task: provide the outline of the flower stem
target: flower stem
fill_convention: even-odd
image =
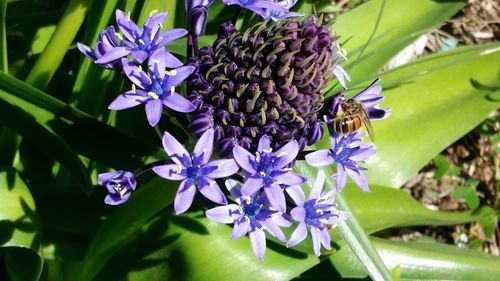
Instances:
[[[187,44],[187,53],[186,57],[188,58],[192,57],[193,51],[193,39],[191,35],[188,35]]]
[[[138,177],[144,173],[154,168],[155,167],[161,165],[172,164],[174,163],[170,160],[160,160],[158,161],[157,161],[147,164],[144,166],[133,171],[134,176],[137,177]]]
[[[199,48],[198,45],[198,37],[193,37],[192,42],[195,56],[197,53]]]

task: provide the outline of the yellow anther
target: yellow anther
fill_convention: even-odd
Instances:
[[[220,162],[217,166],[218,171],[221,171],[222,169],[223,164],[221,163]]]
[[[174,95],[175,93],[175,87],[173,86],[171,86],[170,91],[171,93],[169,94]]]
[[[273,183],[273,184],[277,185],[281,185],[284,183],[280,181],[276,181],[274,182]]]
[[[177,168],[177,174],[181,174],[182,170],[182,166],[180,165],[178,165]]]
[[[271,148],[267,149],[263,149],[263,152],[268,153],[270,153],[274,150]]]
[[[266,176],[266,173],[264,172],[259,172],[260,175],[264,177]]]
[[[141,72],[142,71],[142,67],[143,66],[139,65],[138,68]]]
[[[284,171],[291,171],[294,169],[290,168],[283,168]]]
[[[156,100],[159,99],[159,96],[155,93],[151,91],[150,91],[147,93],[148,95],[149,96]]]
[[[159,11],[155,9],[156,10],[152,10],[149,15],[149,17],[151,17]]]
[[[131,17],[131,12],[129,12],[131,11],[127,12],[126,16],[126,20],[129,21],[130,21]]]
[[[248,204],[252,203],[251,202],[251,198],[249,196],[245,196],[244,201]]]
[[[143,45],[145,45],[145,42],[141,39],[140,39],[137,41]]]
[[[132,91],[135,95],[136,91],[136,85],[134,84],[132,84]]]
[[[174,76],[177,75],[177,71],[175,69],[173,70],[165,70],[165,74],[170,76]]]
[[[116,32],[115,31],[115,35],[119,40],[123,40],[123,37],[120,33]]]
[[[318,209],[316,211],[317,214],[322,215],[323,215],[324,212],[322,211],[324,210]]]
[[[216,185],[216,181],[212,181],[212,183],[211,181],[209,185],[212,187]]]
[[[240,214],[244,214],[244,211],[242,207],[240,206],[238,206],[238,210]]]

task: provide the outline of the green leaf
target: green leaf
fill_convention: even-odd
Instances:
[[[92,280],[123,243],[125,241],[155,215],[171,203],[179,183],[177,182],[165,182],[163,178],[156,177],[142,186],[138,191],[134,193],[130,200],[124,204],[120,206],[110,215],[94,237],[87,251],[83,264],[79,281]]]
[[[0,67],[1,71],[5,72],[6,74],[8,71],[8,65],[7,46],[6,25],[5,23],[7,6],[7,0],[0,0]]]
[[[401,280],[496,280],[500,273],[500,267],[497,266],[500,262],[500,258],[475,251],[476,250],[461,249],[453,246],[436,243],[422,242],[407,242],[393,241],[377,238],[371,238],[372,242],[375,246],[388,267],[400,266]],[[334,255],[330,256],[333,264],[343,277],[358,278],[362,278],[366,276],[361,265],[357,262],[347,248],[343,248]]]
[[[67,50],[71,44],[78,31],[93,0],[71,0],[64,14],[55,31],[45,49],[39,58],[26,79],[26,82],[39,89],[45,89],[48,85],[54,74],[61,63]]]
[[[0,167],[0,255],[2,255],[5,263],[5,269],[11,281],[37,281],[42,271],[42,257],[40,239],[40,228],[35,208],[34,201],[27,187],[12,167]]]
[[[81,161],[71,148],[61,139],[46,127],[38,122],[35,117],[17,106],[1,99],[0,100],[0,123],[8,127],[21,136],[27,141],[41,151],[46,153],[59,162],[74,175],[77,180],[84,186],[89,186],[91,182],[85,167]],[[0,96],[5,92],[0,90]]]
[[[433,160],[433,162],[436,167],[436,171],[434,175],[434,179],[440,180],[444,177],[443,176],[447,174],[452,175],[457,175],[460,171],[460,169],[456,166],[450,163],[446,157],[442,155],[437,155]]]
[[[89,158],[117,169],[135,169],[143,164],[146,158],[156,153],[159,156],[150,158],[152,162],[165,154],[159,154],[158,147],[131,136],[103,123],[98,122],[87,114],[72,107],[47,94],[28,85],[10,76],[0,72],[0,90],[0,98],[17,105],[28,112],[35,112],[37,121],[53,131],[77,152]],[[51,149],[58,149],[52,145]],[[87,145],[98,143],[100,145]],[[6,120],[13,123],[13,120]]]
[[[375,144],[378,150],[376,154],[368,159],[368,166],[371,170],[367,172],[370,183],[387,186],[399,187],[447,146],[471,130],[486,118],[490,113],[498,108],[499,104],[486,98],[487,92],[479,91],[470,84],[470,78],[475,78],[488,83],[496,80],[496,74],[490,70],[496,66],[500,56],[500,44],[460,48],[440,54],[429,56],[381,75],[384,88],[383,95],[387,97],[382,107],[392,107],[392,115],[386,120],[373,122],[376,137]],[[370,82],[366,81],[363,86]]]
[[[335,33],[341,36],[341,41],[347,41],[343,48],[347,49],[349,61],[346,67],[353,80],[351,85],[375,75],[386,63],[400,51],[419,37],[455,14],[467,4],[467,0],[454,1],[414,0],[372,0],[338,17],[333,27]],[[383,4],[383,13],[380,23],[373,34],[374,28]]]
[[[464,186],[459,187],[453,191],[452,195],[450,196],[454,199],[464,199],[471,210],[472,210],[476,209],[479,205],[479,198],[476,191],[476,188],[479,183],[479,181],[475,179],[468,179],[465,184]]]
[[[373,233],[385,229],[397,227],[424,225],[452,225],[476,221],[490,217],[496,217],[496,211],[488,207],[484,207],[474,210],[459,212],[443,212],[433,211],[426,208],[412,197],[405,191],[392,188],[373,185],[370,185],[371,192],[363,192],[353,183],[349,182],[347,186],[342,192],[345,198],[349,203],[354,214],[367,233]]]

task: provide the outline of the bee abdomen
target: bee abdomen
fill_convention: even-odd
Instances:
[[[346,116],[338,118],[335,118],[335,119],[331,121],[330,126],[329,126],[332,131],[339,133],[346,134],[351,133],[355,131],[361,127],[362,122],[361,118],[357,115],[352,115],[350,116]]]

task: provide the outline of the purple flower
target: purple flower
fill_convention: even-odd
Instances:
[[[191,156],[186,150],[172,135],[167,132],[164,133],[163,142],[164,149],[171,158],[174,164],[161,165],[153,168],[155,173],[164,178],[181,182],[174,201],[174,209],[177,214],[184,213],[192,204],[197,187],[204,197],[218,204],[227,204],[227,200],[214,179],[225,177],[235,174],[239,169],[236,163],[233,159],[222,159],[210,161],[213,149],[214,132],[211,128],[203,134],[198,141]]]
[[[182,37],[188,33],[185,29],[174,29],[161,32],[162,24],[167,17],[167,13],[152,13],[149,18],[145,23],[142,30],[131,20],[129,15],[120,10],[116,10],[116,22],[121,32],[125,37],[118,33],[115,34],[122,41],[119,47],[114,48],[110,50],[104,55],[94,62],[101,64],[105,64],[122,58],[130,54],[136,63],[142,64],[153,53],[159,49],[164,49],[165,45]],[[165,50],[166,63],[169,68],[181,67],[182,63],[174,56]]]
[[[204,33],[205,27],[207,22],[208,8],[211,5],[216,1],[214,0],[185,0],[185,5],[188,17],[188,31],[191,36],[197,37]]]
[[[282,5],[274,2],[276,0],[223,0],[223,3],[227,5],[238,5],[243,8],[250,10],[262,17],[265,18],[267,14],[271,11],[286,13],[289,10]]]
[[[271,140],[266,134],[259,139],[258,152],[254,155],[249,152],[241,146],[237,145],[233,148],[233,156],[237,163],[244,171],[245,181],[242,188],[242,194],[248,196],[257,192],[263,187],[266,195],[273,206],[278,210],[284,212],[286,209],[286,203],[282,185],[290,186],[304,183],[307,180],[302,176],[295,173],[291,172],[291,168],[286,168],[290,163],[295,160],[299,150],[299,144],[294,140],[288,143],[275,152],[272,152],[271,144]]]
[[[167,60],[166,51],[159,49],[152,54],[148,64],[148,72],[146,73],[139,67],[126,59],[122,59],[123,69],[124,73],[134,84],[132,90],[124,93],[119,96],[107,107],[112,110],[121,110],[136,106],[140,104],[145,104],[147,118],[151,126],[155,126],[160,120],[162,115],[163,105],[178,112],[192,112],[195,108],[193,104],[175,91],[175,87],[179,86],[195,69],[191,66],[185,66],[169,71],[165,69]]]
[[[368,114],[369,119],[377,120],[378,119],[384,119],[390,116],[391,112],[391,108],[383,109],[379,108],[378,105],[380,103],[384,100],[384,96],[381,95],[382,90],[381,86],[378,85],[379,79],[376,79],[372,84],[359,93],[354,96],[353,99],[361,103],[366,110]],[[334,118],[341,109],[341,103],[345,100],[345,96],[341,93],[340,93],[333,96],[331,100],[327,103],[331,103],[327,107],[329,118]]]
[[[257,193],[251,196],[244,196],[241,192],[241,185],[233,180],[226,180],[226,186],[237,204],[231,204],[214,208],[206,211],[206,216],[212,220],[221,223],[234,223],[234,227],[231,236],[232,239],[239,239],[248,233],[252,246],[253,252],[260,260],[264,260],[266,245],[265,230],[282,242],[286,242],[286,238],[280,227],[289,227],[291,223],[288,217],[284,214],[272,208],[268,203],[264,195],[259,196]]]
[[[323,195],[323,190],[325,179],[325,172],[319,171],[315,182],[309,196],[309,200],[305,201],[305,195],[300,186],[293,186],[288,188],[287,192],[296,204],[298,206],[291,210],[292,219],[300,223],[292,234],[290,240],[286,243],[287,247],[291,247],[296,245],[305,239],[307,235],[307,228],[309,225],[309,229],[312,239],[314,252],[316,256],[320,256],[320,249],[322,244],[326,250],[331,250],[331,241],[329,229],[339,223],[347,219],[349,213],[336,210],[333,204],[335,200],[335,191],[333,190]]]
[[[266,9],[266,14],[265,18],[271,18],[271,20],[276,21],[286,18],[303,16],[303,14],[302,13],[294,12],[284,12],[279,10],[271,9]],[[277,3],[281,5],[288,10],[292,8],[297,2],[299,0],[271,0],[272,2]]]
[[[317,167],[327,166],[337,163],[336,182],[336,188],[339,192],[344,188],[347,182],[347,175],[365,192],[369,191],[368,183],[364,171],[368,169],[359,165],[366,161],[364,160],[376,152],[375,146],[360,142],[365,134],[359,132],[355,132],[345,136],[341,134],[335,133],[330,137],[332,144],[332,149],[324,149],[313,152],[305,156],[306,161],[312,166]]]
[[[111,205],[117,205],[121,204],[125,202],[130,198],[131,192],[135,190],[136,186],[136,180],[134,174],[130,172],[126,171],[118,171],[114,172],[102,173],[98,175],[98,184],[107,188],[108,193],[105,198],[105,203]]]
[[[85,45],[81,43],[77,43],[77,46],[80,51],[81,52],[95,63],[102,67],[109,69],[117,68],[120,62],[119,57],[116,59],[105,59],[106,63],[101,62],[97,62],[103,57],[108,56],[113,53],[119,53],[124,51],[126,47],[120,47],[120,43],[116,35],[116,31],[112,25],[101,32],[100,33],[96,43],[94,49],[92,49]]]

